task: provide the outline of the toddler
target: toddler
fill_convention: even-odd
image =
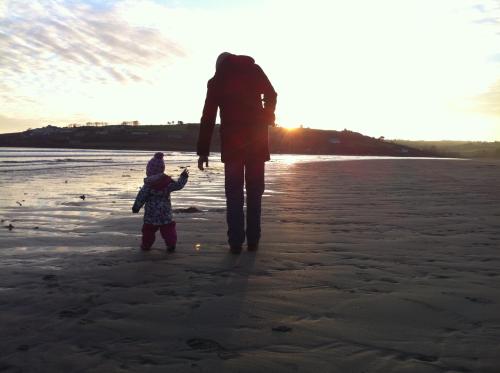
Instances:
[[[142,239],[141,250],[149,250],[154,243],[156,231],[159,229],[162,237],[165,241],[168,252],[175,252],[177,238],[176,229],[176,223],[172,219],[172,210],[170,198],[170,193],[177,190],[181,190],[187,182],[189,174],[186,168],[181,174],[176,182],[169,176],[165,174],[164,154],[158,151],[148,163],[146,170],[146,176],[143,187],[139,191],[132,209],[132,213],[138,213],[145,203],[144,223],[142,229]]]

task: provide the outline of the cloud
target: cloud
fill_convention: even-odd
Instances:
[[[97,7],[78,2],[52,1],[8,1],[0,14],[0,49],[2,53],[0,57],[0,73],[3,79],[15,85],[34,84],[23,74],[27,74],[35,81],[39,77],[61,76],[72,79],[114,81],[122,83],[141,80],[141,69],[184,55],[182,48],[158,30],[144,27],[132,26],[121,16],[119,3],[106,7]]]
[[[489,88],[486,92],[476,97],[475,101],[477,105],[476,106],[479,112],[486,114],[500,117],[500,79],[492,85]]]
[[[493,66],[493,71],[497,78],[490,81],[482,92],[473,98],[473,110],[480,112],[480,113],[496,117],[500,117],[500,80],[499,76],[500,70],[500,49],[496,46],[500,45],[500,2],[492,0],[483,0],[478,2],[473,8],[477,11],[472,14],[472,21],[479,27],[490,35],[494,35],[496,43],[490,43],[497,48],[490,48],[487,58],[488,65]]]

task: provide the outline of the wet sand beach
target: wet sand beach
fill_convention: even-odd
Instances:
[[[197,207],[201,212],[176,214],[179,241],[176,254],[167,254],[158,235],[152,252],[139,252],[141,216],[129,212],[144,170],[138,167],[56,176],[26,173],[0,185],[3,192],[1,214],[3,228],[0,232],[0,330],[0,372],[389,372],[499,372],[500,360],[500,162],[494,161],[419,159],[375,159],[306,163],[278,163],[269,165],[263,214],[263,236],[259,252],[230,255],[226,246],[222,167],[214,162],[209,174],[192,170],[187,188],[173,195],[174,208]]]

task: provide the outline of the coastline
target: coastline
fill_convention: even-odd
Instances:
[[[171,151],[193,151],[197,142],[199,130],[199,123],[187,123],[176,125],[143,125],[139,126],[113,125],[101,127],[85,126],[73,128],[65,128],[54,126],[48,126],[17,133],[0,134],[0,146],[6,145],[19,147],[56,148],[68,147],[75,149],[107,149],[144,150],[167,149]],[[440,157],[436,152],[420,150],[412,147],[378,139],[347,130],[339,131],[304,128],[290,129],[278,127],[268,127],[270,153],[276,154],[307,154],[393,156],[415,156],[422,157],[429,156]],[[214,151],[220,151],[220,139],[217,129],[212,137],[210,149]]]

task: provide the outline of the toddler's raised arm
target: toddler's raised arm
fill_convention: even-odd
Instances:
[[[171,192],[183,189],[187,182],[188,180],[189,174],[186,170],[182,172],[177,181],[173,181],[168,185],[168,189],[170,193]]]

